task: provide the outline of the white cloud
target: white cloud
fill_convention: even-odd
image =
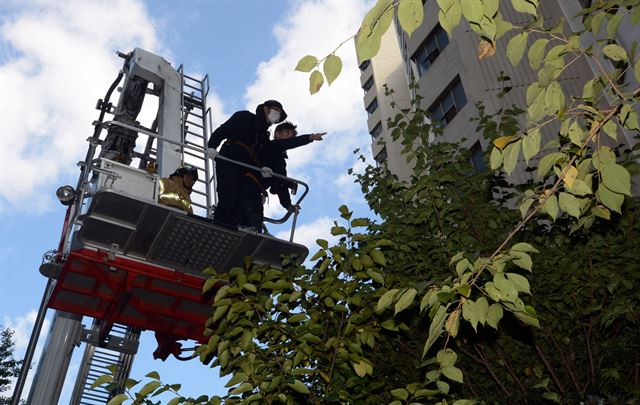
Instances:
[[[355,175],[363,173],[367,165],[366,163],[358,159],[353,165],[353,174],[349,174],[346,172],[339,175],[333,182],[333,184],[338,191],[339,200],[348,204],[354,203],[358,203],[366,205],[360,186],[356,181]]]
[[[274,30],[279,46],[279,51],[275,56],[259,65],[256,80],[246,91],[247,108],[253,110],[255,106],[267,99],[275,99],[281,101],[291,121],[298,125],[298,133],[328,132],[325,140],[290,151],[290,168],[301,167],[312,161],[318,164],[331,165],[342,163],[350,156],[353,149],[367,145],[366,116],[362,102],[363,91],[360,87],[360,75],[353,40],[348,40],[337,53],[343,60],[343,68],[339,78],[330,86],[324,85],[320,92],[314,95],[309,94],[308,74],[294,71],[297,61],[307,53],[321,58],[334,50],[337,45],[347,39],[355,33],[366,11],[364,1],[337,2],[333,1],[301,1],[294,3],[292,10]]]
[[[50,198],[40,191],[45,187],[49,187],[62,175],[69,177],[78,173],[75,163],[84,157],[84,151],[88,144],[84,141],[92,132],[91,122],[98,116],[94,107],[98,98],[102,98],[121,67],[122,61],[113,54],[118,50],[127,52],[137,46],[168,56],[167,49],[162,50],[153,25],[142,2],[125,0],[116,2],[31,2],[15,4],[11,16],[6,16],[0,29],[0,37],[5,55],[0,68],[0,85],[3,89],[0,101],[0,155],[2,160],[0,174],[0,206],[3,210],[10,209],[46,210],[51,204]]]
[[[330,245],[336,242],[337,240],[330,232],[331,228],[334,224],[334,221],[328,217],[320,217],[310,223],[297,226],[294,235],[294,242],[300,244],[307,246],[312,254],[318,249],[316,242],[317,239],[324,239],[328,241]],[[276,237],[282,239],[289,240],[290,230],[277,232]]]

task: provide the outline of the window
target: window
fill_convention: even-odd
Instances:
[[[370,60],[365,60],[359,67],[362,72],[364,72],[370,64]]]
[[[458,75],[432,105],[428,110],[435,125],[442,127],[446,126],[453,119],[466,103],[467,101],[462,84]]]
[[[386,161],[388,157],[387,153],[386,146],[383,146],[383,147],[375,157],[374,160],[378,163],[376,164],[380,165]]]
[[[484,160],[482,147],[479,140],[470,148],[471,156],[471,163],[478,172],[483,172],[487,170],[487,167]]]
[[[370,133],[370,134],[374,139],[378,137],[382,132],[382,127],[381,122],[378,122],[377,124]]]
[[[363,90],[366,92],[370,90],[374,83],[374,80],[372,75],[362,86]]]
[[[373,100],[366,108],[367,111],[370,117],[374,112],[375,112],[378,107],[378,104],[377,97],[373,99]]]
[[[433,63],[446,46],[448,45],[449,41],[447,34],[439,24],[438,24],[427,37],[423,43],[419,47],[411,59],[417,68],[417,76],[421,77]]]

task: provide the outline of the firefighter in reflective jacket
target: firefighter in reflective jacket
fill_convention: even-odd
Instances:
[[[190,195],[192,191],[193,186],[198,179],[197,169],[189,165],[182,165],[176,169],[176,171],[167,178],[160,178],[160,190],[158,200],[160,204],[178,208],[192,214],[193,212]]]

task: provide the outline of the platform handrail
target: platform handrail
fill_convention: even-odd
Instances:
[[[107,128],[110,126],[119,126],[148,136],[164,142],[202,153],[205,153],[205,149],[190,145],[166,138],[160,135],[138,127],[130,125],[117,121],[106,121],[98,124],[101,128]],[[294,205],[295,206],[299,205],[309,192],[309,186],[304,182],[300,180],[273,172],[272,177],[297,184],[305,189]],[[288,221],[288,219],[294,214],[294,220],[290,240],[292,241],[296,222],[299,211],[294,209],[286,212],[282,218],[276,219],[264,217],[262,221],[277,224],[282,224]],[[214,159],[225,161],[254,171],[261,172],[262,168],[226,157],[219,154]]]

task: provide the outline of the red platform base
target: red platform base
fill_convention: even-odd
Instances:
[[[49,308],[80,314],[103,320],[108,324],[115,323],[154,331],[180,339],[191,339],[201,342],[206,342],[207,338],[203,336],[205,322],[211,314],[211,306],[203,300],[201,293],[205,280],[204,278],[120,257],[109,259],[106,252],[87,249],[80,249],[69,254],[48,303]]]

